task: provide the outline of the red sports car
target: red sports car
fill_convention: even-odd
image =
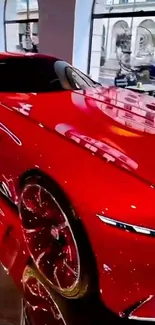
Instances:
[[[40,55],[0,54],[0,61],[0,232],[0,261],[23,293],[22,314],[22,322],[37,325],[55,325],[96,324],[103,323],[101,314],[117,315],[125,319],[130,319],[155,321],[155,262],[154,258],[155,246],[155,156],[153,152],[155,143],[155,101],[152,97],[136,94],[130,91],[113,87],[103,87],[78,70],[60,59]]]

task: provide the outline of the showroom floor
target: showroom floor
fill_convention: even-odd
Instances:
[[[2,267],[1,265],[0,268],[0,325],[19,325],[20,323],[20,296],[14,284],[11,280],[11,279],[6,273]]]

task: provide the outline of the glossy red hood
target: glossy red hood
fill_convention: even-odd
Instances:
[[[55,130],[79,144],[108,160],[130,170],[152,183],[155,183],[155,157],[154,153],[155,143],[155,99],[150,96],[140,95],[127,90],[112,87],[108,88],[102,88],[90,89],[86,91],[72,91],[74,92],[65,91],[61,93],[31,94],[27,94],[5,95],[3,100],[4,104],[9,106],[36,121],[41,127],[43,126],[49,129]]]

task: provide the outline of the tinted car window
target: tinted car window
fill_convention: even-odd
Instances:
[[[5,92],[55,92],[67,90],[72,89],[84,89],[96,83],[92,81],[80,72],[72,67],[64,61],[52,58],[29,56],[25,57],[10,57],[0,60],[0,92]]]
[[[66,67],[65,72],[66,70],[66,77],[68,80],[72,88],[75,89],[79,90],[81,89],[85,89],[89,87],[93,87],[99,84],[97,84],[97,83],[92,80],[88,77],[78,70],[69,66],[70,67]]]
[[[51,61],[43,58],[31,57],[17,57],[11,58],[13,57],[0,61],[0,91],[15,92],[34,92],[55,91],[59,91],[63,89],[58,77],[54,69],[55,60]]]

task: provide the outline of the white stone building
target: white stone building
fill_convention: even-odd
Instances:
[[[140,62],[149,62],[154,55],[155,43],[155,17],[148,17],[143,15],[143,17],[131,17],[121,18],[121,13],[127,12],[138,11],[155,11],[155,1],[139,0],[107,0],[106,2],[103,0],[96,0],[96,4],[94,10],[95,14],[105,13],[103,14],[111,13],[115,16],[115,13],[120,13],[120,18],[110,18],[94,19],[93,28],[93,35],[91,55],[91,66],[90,73],[93,78],[98,80],[99,77],[104,78],[113,78],[117,69],[119,68],[117,57],[116,44],[117,40],[123,38],[123,34],[129,35],[130,33],[131,41],[130,47],[131,53],[131,61],[137,64]],[[101,56],[103,56],[104,60],[101,60]],[[103,61],[105,62],[103,68]]]

